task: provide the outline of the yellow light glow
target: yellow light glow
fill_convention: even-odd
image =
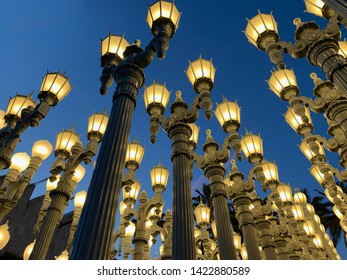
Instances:
[[[170,95],[170,91],[166,88],[165,83],[163,85],[155,82],[153,84],[145,88],[143,97],[144,97],[145,106],[147,110],[148,110],[151,105],[156,104],[160,105],[164,108],[166,108],[167,104],[169,101]]]
[[[72,152],[71,151],[71,147],[78,141],[79,141],[79,135],[76,133],[75,133],[73,129],[69,130],[64,130],[58,134],[56,138],[55,151],[64,151],[68,153]]]
[[[152,186],[153,187],[157,185],[163,186],[164,188],[166,187],[169,175],[169,171],[160,164],[156,166],[150,171],[150,174]]]
[[[78,183],[82,180],[84,176],[86,171],[84,167],[82,165],[78,165],[76,169],[75,170],[74,174],[72,178],[72,180]]]
[[[27,153],[23,152],[19,152],[14,154],[11,159],[11,164],[9,168],[9,169],[13,169],[18,171],[20,173],[27,168],[30,162],[30,157]]]
[[[62,254],[58,256],[55,260],[67,260],[69,259],[69,255],[67,250],[65,250],[61,253]]]
[[[263,161],[261,164],[265,178],[265,183],[271,182],[275,182],[279,181],[278,169],[276,164],[271,162]]]
[[[293,198],[294,202],[300,203],[302,204],[307,202],[307,198],[305,194],[301,192],[298,192],[294,194]]]
[[[161,0],[148,7],[148,12],[146,20],[150,28],[152,29],[157,21],[163,19],[170,20],[176,30],[178,26],[180,18],[180,13],[174,4],[174,3],[169,2]]]
[[[42,91],[43,92],[47,92],[49,93],[56,98],[57,102],[61,101],[71,90],[71,85],[68,78],[66,76],[59,72],[55,73],[47,73],[45,77],[43,79],[40,90],[40,95]]]
[[[83,190],[84,191],[81,191],[77,193],[76,194],[74,200],[74,204],[75,208],[82,208],[85,202],[87,194],[87,192]]]
[[[127,149],[125,162],[127,163],[130,162],[134,162],[139,165],[140,165],[144,155],[144,147],[137,142],[138,141],[133,141],[128,144]]]
[[[292,210],[294,217],[295,220],[299,220],[300,221],[304,220],[304,214],[303,209],[301,205],[297,203],[296,203],[292,205]]]
[[[280,197],[283,202],[287,202],[292,201],[292,191],[290,186],[286,184],[280,183],[277,187],[277,189],[279,193]]]
[[[309,109],[306,107],[304,107],[305,115],[307,118],[308,116],[308,122],[306,123],[303,122],[301,117],[295,113],[294,109],[289,107],[287,111],[284,116],[287,122],[292,128],[296,133],[300,132],[300,129],[304,124],[305,126],[310,125],[313,127]]]
[[[136,228],[135,224],[132,222],[130,222],[128,226],[125,229],[125,236],[128,237],[132,237],[134,235]]]
[[[236,233],[234,233],[233,236],[233,242],[236,250],[241,250],[241,236]]]
[[[48,179],[47,178],[46,187],[46,191],[48,191],[48,192],[52,190],[57,188],[58,183],[60,179],[60,175],[59,174],[55,176],[58,178],[56,180],[52,182]]]
[[[197,145],[198,141],[198,139],[200,127],[198,126],[194,123],[188,123],[188,124],[192,130],[192,134],[188,141],[194,143],[195,147]]]
[[[6,124],[6,122],[4,118],[5,116],[5,111],[1,110],[0,111],[0,129],[2,129]]]
[[[5,115],[7,117],[9,116],[14,117],[20,119],[22,110],[27,108],[30,107],[34,108],[36,105],[36,104],[31,97],[33,95],[23,96],[25,95],[15,94],[17,95],[12,98],[11,98],[8,104]]]
[[[298,88],[295,75],[293,70],[285,69],[281,70],[278,70],[273,72],[269,80],[267,81],[270,89],[273,92],[279,97],[283,99],[288,99],[284,94],[288,88],[294,88],[296,95],[295,93],[296,96],[298,92]]]
[[[247,158],[248,158],[254,155],[263,155],[263,149],[262,140],[260,137],[260,136],[252,134],[253,133],[247,133],[241,140],[241,148],[246,157]]]
[[[36,239],[26,247],[23,254],[23,260],[28,260],[33,250],[35,242],[36,242]]]
[[[2,250],[8,243],[10,239],[10,236],[8,223],[6,223],[0,226],[0,250]]]
[[[194,212],[195,216],[199,226],[204,225],[206,225],[210,223],[210,208],[204,204],[203,204],[201,200],[199,205],[195,207]]]
[[[97,133],[103,136],[105,132],[109,118],[106,114],[106,112],[102,112],[104,113],[96,113],[90,116],[88,120],[88,134],[93,133]]]
[[[53,149],[53,148],[49,141],[47,140],[40,140],[35,142],[32,148],[32,157],[38,157],[44,160],[50,155]]]
[[[131,199],[136,200],[138,196],[141,186],[141,184],[137,181],[135,181],[130,187],[130,191],[128,192],[126,192],[126,190],[123,186],[122,190],[123,194],[123,199]]]
[[[209,60],[202,59],[202,57],[200,57],[200,58],[192,62],[189,61],[189,66],[187,70],[186,69],[186,74],[191,84],[194,86],[196,82],[200,80],[201,79],[206,79],[212,83],[213,85],[214,81],[215,75],[216,70],[212,62],[212,60],[207,61]]]
[[[317,157],[317,156],[321,156],[324,158],[325,158],[325,154],[323,145],[322,145],[316,140],[314,140],[315,145],[318,149],[318,151],[314,151],[310,148],[310,144],[308,144],[304,139],[299,146],[299,147],[302,152],[307,158],[310,161]]]
[[[277,42],[278,38],[278,33],[277,24],[272,14],[263,14],[259,12],[256,16],[249,20],[247,19],[248,23],[244,32],[250,43],[251,43],[260,49],[265,49],[267,41],[273,42]],[[267,36],[270,34],[272,36]]]
[[[240,108],[237,103],[238,102],[231,102],[226,99],[224,99],[222,103],[218,104],[217,103],[216,109],[214,113],[218,121],[223,128],[229,122],[233,122],[237,124],[238,126],[240,123]]]
[[[308,220],[306,220],[303,226],[303,227],[305,231],[308,236],[313,236],[315,233],[314,225],[312,221]]]
[[[325,7],[326,6],[324,2],[320,0],[304,0],[306,8],[306,11],[310,13],[318,16],[323,17],[323,11]]]

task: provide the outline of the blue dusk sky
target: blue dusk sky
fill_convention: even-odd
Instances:
[[[100,64],[100,40],[111,34],[124,35],[129,43],[139,38],[143,49],[153,37],[145,20],[147,13],[147,5],[155,1],[67,0],[54,1],[32,0],[1,0],[0,32],[1,36],[0,59],[1,78],[0,87],[0,109],[5,110],[9,99],[17,93],[28,94],[34,91],[35,99],[46,71],[55,72],[59,70],[69,76],[73,89],[41,122],[39,126],[25,131],[15,152],[26,151],[30,156],[32,143],[41,139],[48,139],[54,146],[57,133],[74,126],[83,143],[88,143],[86,137],[88,117],[95,112],[111,111],[114,83],[105,97],[99,94],[101,69]],[[264,159],[277,162],[280,180],[294,188],[307,188],[312,196],[317,194],[314,190],[323,190],[309,172],[310,163],[298,148],[301,139],[286,122],[283,115],[287,109],[288,103],[281,100],[270,91],[266,82],[275,66],[264,51],[260,51],[249,43],[244,33],[248,18],[255,16],[259,9],[263,14],[272,12],[278,24],[280,39],[284,41],[294,41],[295,27],[292,22],[297,16],[303,21],[314,20],[323,28],[327,21],[305,12],[304,0],[285,1],[281,0],[216,1],[178,0],[174,2],[182,14],[181,21],[164,60],[155,59],[145,70],[146,87],[154,82],[165,83],[171,94],[170,105],[174,99],[176,90],[182,91],[184,100],[190,105],[196,95],[184,72],[190,63],[201,55],[204,59],[212,59],[217,71],[211,96],[214,104],[222,102],[223,96],[232,101],[236,100],[241,108],[241,125],[239,132],[241,136],[250,131],[263,137]],[[150,142],[149,117],[143,104],[143,87],[139,92],[131,132],[131,140],[137,139],[145,148],[145,154],[140,168],[135,174],[150,198],[153,193],[150,182],[149,171],[160,162],[171,171],[171,143],[165,132],[161,129],[153,146]],[[309,64],[305,58],[294,59],[285,54],[284,59],[288,68],[295,71],[301,94],[313,98],[313,82],[308,75],[315,71],[320,78],[325,79],[325,75],[319,68]],[[201,113],[197,121],[200,131],[197,153],[202,154],[202,146],[206,138],[205,129],[211,129],[213,138],[222,145],[225,135],[215,117],[207,121]],[[327,124],[322,114],[311,113],[316,133],[327,137]],[[52,152],[31,181],[36,182],[49,176],[49,169],[55,158]],[[202,172],[195,166],[192,184],[192,195],[197,196],[196,189],[201,190],[202,183],[207,182]],[[86,174],[75,190],[87,190],[94,164],[86,165]],[[171,208],[172,180],[171,176],[165,193],[165,210]],[[244,158],[237,166],[246,176],[251,166]],[[339,168],[337,154],[327,152],[330,163]],[[33,196],[43,195],[45,191],[45,182],[37,186]],[[346,249],[341,241],[338,251],[343,259],[347,258]],[[261,189],[257,185],[257,192],[264,197]],[[72,202],[67,211],[73,210]],[[225,168],[231,168],[228,161]],[[230,159],[235,158],[233,151]],[[343,26],[342,33],[347,32]]]

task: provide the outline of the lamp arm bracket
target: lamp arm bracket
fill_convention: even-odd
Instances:
[[[156,42],[156,38],[153,38],[148,45],[145,49],[145,50],[137,54],[136,55],[134,58],[134,63],[143,69],[147,67],[152,61],[154,59],[154,55],[156,51],[157,51],[155,46]]]
[[[338,150],[340,146],[338,142],[335,138],[329,138],[328,140],[325,138],[321,136],[316,134],[317,135],[313,135],[314,138],[330,151],[334,152]]]
[[[189,151],[192,159],[194,160],[196,164],[200,169],[204,170],[208,163],[207,161],[206,163],[206,158],[203,156],[198,155],[195,151]]]
[[[347,181],[347,170],[341,170],[341,171],[327,163],[323,166],[329,167],[327,168],[341,181],[345,181],[343,182]]]
[[[307,52],[308,48],[308,46],[304,40],[296,40],[294,44],[291,42],[283,42],[285,41],[278,42],[279,45],[284,52],[287,53],[294,58],[301,58],[305,56]]]
[[[196,96],[193,101],[193,102],[189,108],[189,109],[186,110],[184,116],[184,120],[188,123],[194,123],[197,119],[199,114],[200,104],[200,95],[201,94],[197,95]]]
[[[290,102],[291,104],[298,101],[304,104],[305,104],[305,106],[310,108],[313,111],[317,113],[321,113],[325,112],[326,108],[327,108],[327,104],[323,98],[319,97],[318,97],[314,100],[305,96],[295,96]]]

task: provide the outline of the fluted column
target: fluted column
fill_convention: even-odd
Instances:
[[[237,256],[235,248],[233,241],[233,229],[231,224],[229,211],[227,203],[227,197],[223,180],[225,173],[225,169],[219,164],[215,164],[211,163],[205,170],[205,176],[209,179],[211,191],[214,213],[215,220],[218,239],[218,243],[220,259],[225,260],[236,260]]]
[[[51,191],[51,195],[52,199],[51,203],[47,210],[47,213],[45,217],[45,221],[42,226],[39,232],[32,252],[30,256],[30,260],[43,260],[45,259],[51,242],[55,231],[61,220],[62,215],[65,209],[64,205],[66,205],[66,201],[70,199],[70,194],[61,190],[56,189]]]
[[[168,130],[168,135],[172,141],[172,155],[171,159],[173,166],[173,192],[172,209],[173,219],[172,242],[172,254],[174,260],[195,260],[194,224],[194,217],[192,201],[190,174],[190,157],[188,145],[188,140],[191,134],[191,130],[188,124],[181,122],[175,122]]]
[[[275,245],[270,231],[271,223],[271,222],[262,217],[259,218],[255,220],[255,225],[260,235],[260,238],[262,243],[262,247],[264,251],[267,260],[277,260],[277,257],[275,249]]]
[[[320,66],[327,76],[329,80],[337,86],[345,95],[347,98],[347,63],[345,59],[342,55],[338,54],[339,46],[337,41],[333,38],[325,38],[327,39],[320,40],[311,45],[307,53],[307,57],[310,63],[317,66]]]
[[[262,260],[259,248],[259,242],[256,233],[255,225],[251,211],[250,212],[251,199],[248,195],[244,194],[238,194],[234,199],[234,203],[237,215],[237,218],[240,224],[242,230],[244,241],[247,251],[249,260]]]
[[[142,69],[133,64],[126,64],[118,67],[117,71],[115,74],[117,85],[113,100],[113,104],[108,123],[98,156],[95,169],[92,176],[85,204],[81,216],[72,247],[70,259],[95,260],[103,260],[107,259],[112,243],[119,197],[122,184],[122,175],[124,168],[126,151],[129,139],[132,117],[135,106],[138,90],[142,87],[144,80],[144,75]]]

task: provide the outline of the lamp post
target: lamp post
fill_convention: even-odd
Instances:
[[[2,189],[4,193],[0,195],[0,220],[2,220],[16,205],[20,198],[21,198],[25,188],[29,185],[31,180],[44,160],[49,156],[53,148],[51,144],[46,140],[39,140],[34,143],[32,150],[32,157],[30,161],[25,170],[24,174],[22,175],[16,180],[12,182],[7,186]]]
[[[210,92],[213,87],[215,73],[215,69],[211,61],[200,58],[190,63],[186,73],[188,78],[197,94],[190,108],[183,100],[181,92],[177,90],[175,102],[170,106],[170,117],[166,118],[163,114],[169,98],[169,92],[164,85],[154,84],[145,89],[144,95],[144,99],[147,111],[150,116],[150,123],[151,141],[153,144],[156,140],[156,135],[159,131],[159,124],[165,130],[172,142],[172,150],[171,159],[173,166],[173,204],[172,208],[173,220],[173,234],[172,238],[173,250],[172,249],[173,259],[195,259],[194,232],[194,219],[192,209],[192,200],[190,184],[191,178],[191,159],[189,151],[190,146],[189,141],[192,135],[192,131],[191,124],[197,120],[200,108],[204,109],[206,118],[212,117],[211,112],[212,104],[210,96]]]
[[[54,73],[47,73],[43,79],[38,97],[40,101],[40,103],[36,105],[32,98],[32,94],[26,96],[18,94],[15,97],[11,98],[4,117],[7,125],[0,130],[0,169],[4,169],[9,167],[11,163],[10,158],[20,139],[21,134],[30,126],[34,127],[38,125],[41,120],[45,118],[50,108],[57,105],[71,90],[71,86],[68,78],[63,74],[59,72]]]
[[[139,41],[129,47],[124,38],[110,35],[102,43],[103,55],[101,59],[101,64],[103,68],[103,73],[101,77],[101,93],[105,94],[113,78],[117,84],[113,99],[113,105],[111,110],[109,124],[106,130],[104,140],[100,150],[96,166],[91,181],[84,209],[81,215],[80,224],[77,230],[75,239],[71,254],[71,259],[107,259],[112,239],[116,218],[116,212],[109,209],[117,209],[122,178],[121,173],[124,167],[126,150],[130,131],[133,111],[135,107],[137,94],[144,82],[144,76],[143,69],[149,65],[153,59],[155,51],[160,59],[164,57],[168,46],[168,41],[174,34],[178,26],[180,14],[175,5],[166,1],[159,1],[148,8],[147,21],[155,38],[150,43],[143,51],[139,46]]]
[[[320,66],[327,76],[329,80],[335,84],[347,97],[347,88],[346,84],[347,64],[345,58],[339,52],[339,46],[338,41],[341,35],[340,24],[342,19],[330,9],[330,12],[322,11],[322,15],[329,18],[329,23],[322,31],[314,21],[306,22],[302,22],[298,17],[293,22],[296,26],[295,39],[295,43],[279,41],[277,25],[273,16],[261,13],[249,20],[245,32],[245,34],[251,43],[261,50],[266,50],[269,55],[272,62],[276,64],[279,69],[284,69],[285,65],[282,60],[282,51],[289,54],[294,58],[298,58],[306,56],[309,62],[316,66]]]
[[[89,141],[84,149],[78,135],[72,130],[64,130],[57,135],[55,150],[55,154],[58,159],[52,164],[50,172],[54,176],[62,172],[62,174],[56,188],[50,191],[50,195],[52,199],[41,228],[37,237],[35,245],[32,253],[29,259],[45,259],[51,241],[55,230],[59,223],[69,200],[74,191],[78,181],[82,178],[84,174],[79,174],[75,171],[83,160],[87,165],[91,162],[91,158],[96,154],[98,145],[102,140],[107,125],[108,117],[103,113],[96,113],[91,116],[88,121],[88,132],[87,134]],[[73,183],[75,180],[76,184]]]

